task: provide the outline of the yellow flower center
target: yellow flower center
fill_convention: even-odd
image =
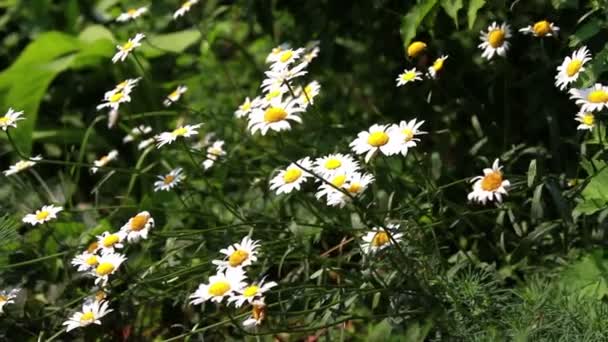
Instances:
[[[293,56],[293,52],[292,50],[288,50],[284,52],[283,52],[279,58],[279,60],[283,63],[284,63],[290,60]]]
[[[608,94],[606,91],[602,90],[595,90],[591,92],[587,95],[587,100],[592,103],[599,103],[608,102]]]
[[[0,304],[7,301],[8,299],[6,296],[0,295]]]
[[[91,256],[85,260],[85,263],[90,266],[94,266],[97,265],[98,261],[97,256],[93,255]]]
[[[362,189],[362,185],[359,183],[353,182],[355,183],[351,183],[348,189],[348,192],[353,193],[358,193]]]
[[[132,8],[128,10],[127,13],[128,15],[132,16],[136,14],[137,12],[137,10]]]
[[[582,123],[588,126],[593,126],[594,122],[594,115],[591,113],[587,113],[583,115],[582,119]]]
[[[171,99],[177,99],[180,95],[179,91],[177,89],[173,91],[168,97]]]
[[[95,242],[90,243],[88,247],[87,248],[87,252],[89,253],[93,253],[98,247],[98,242],[95,241]]]
[[[39,212],[36,214],[36,220],[44,220],[51,214],[48,211],[44,210]]]
[[[172,175],[166,175],[164,178],[163,183],[166,185],[168,185],[173,182],[173,181],[175,177]]]
[[[213,296],[222,296],[231,289],[231,288],[230,284],[226,281],[219,281],[212,284],[210,285],[208,289],[208,293]]]
[[[105,292],[100,290],[96,292],[95,297],[97,301],[100,301],[106,298],[106,294]]]
[[[502,183],[502,173],[497,171],[490,173],[483,178],[481,184],[481,188],[485,191],[494,191],[498,189],[501,185]]]
[[[242,264],[249,257],[249,253],[246,251],[238,249],[229,256],[228,262],[231,267],[236,267]]]
[[[413,71],[409,71],[403,74],[402,73],[401,79],[404,81],[411,81],[415,79],[416,75],[417,74]]]
[[[488,33],[488,42],[491,47],[496,48],[497,48],[503,45],[505,38],[505,32],[501,29],[494,29]]]
[[[270,107],[265,111],[264,116],[264,120],[269,123],[271,123],[278,122],[283,120],[287,117],[288,113],[282,108],[278,107]]]
[[[281,95],[281,91],[278,89],[277,89],[270,91],[265,97],[265,98],[268,102],[269,101],[276,97],[280,96]]]
[[[407,53],[409,57],[416,57],[422,52],[426,49],[427,45],[424,42],[416,41],[410,44],[407,49]]]
[[[244,111],[249,111],[251,108],[251,102],[249,101],[247,101],[243,103],[240,107],[241,110]]]
[[[368,138],[368,144],[374,147],[379,147],[384,145],[388,143],[389,139],[389,137],[387,133],[381,131],[377,131],[370,134]]]
[[[131,219],[130,229],[133,231],[139,231],[143,229],[147,223],[149,218],[149,216],[145,214],[139,214],[137,215]]]
[[[178,136],[182,136],[186,134],[188,132],[187,128],[183,127],[180,127],[173,130],[171,134],[176,137]]]
[[[110,247],[119,242],[120,238],[118,234],[110,234],[103,239],[102,243],[104,247]]]
[[[245,290],[243,292],[243,296],[247,297],[251,297],[255,296],[258,292],[259,291],[259,287],[256,285],[252,285],[245,288]]]
[[[88,312],[83,313],[80,319],[81,323],[86,323],[91,322],[95,320],[95,317],[92,311],[88,311]]]
[[[104,276],[109,274],[114,271],[115,268],[113,264],[109,262],[103,262],[97,266],[96,271],[97,275]]]
[[[134,43],[131,41],[126,42],[123,46],[122,44],[121,50],[126,51],[127,51],[133,48],[134,47]]]
[[[303,90],[303,94],[301,96],[302,100],[306,103],[313,99],[313,88],[311,85],[307,85]]]
[[[440,58],[436,59],[432,67],[437,72],[441,70],[443,68],[444,60],[443,58]]]
[[[537,36],[544,36],[552,31],[551,28],[549,21],[543,20],[538,22],[533,25],[533,30]]]
[[[10,119],[8,117],[4,116],[5,117],[0,117],[0,125],[7,125],[10,121]]]
[[[379,247],[389,243],[390,239],[387,233],[383,231],[379,232],[377,232],[372,239],[371,244],[371,245],[375,247]]]
[[[286,171],[283,176],[283,179],[285,183],[292,183],[299,179],[302,173],[300,169],[296,168],[291,168],[287,170]]]
[[[342,166],[341,160],[333,158],[332,159],[328,159],[325,163],[325,168],[332,170],[336,169]]]
[[[115,92],[109,99],[109,101],[112,103],[116,103],[120,101],[123,97],[125,95],[121,92]]]
[[[124,81],[120,83],[116,86],[116,90],[120,90],[126,87],[128,83],[128,81],[124,80],[126,81]]]
[[[574,59],[567,65],[566,69],[566,73],[568,77],[571,77],[578,73],[578,72],[582,66],[582,61],[577,59]]]
[[[341,187],[344,183],[346,180],[346,175],[337,175],[332,179],[331,184],[335,186],[336,187]]]
[[[405,140],[406,142],[412,140],[414,137],[414,133],[412,129],[408,128],[404,128],[402,131],[402,133],[405,137]]]

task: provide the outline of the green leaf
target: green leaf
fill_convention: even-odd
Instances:
[[[184,52],[189,47],[197,42],[201,37],[199,30],[185,30],[168,34],[156,35],[151,35],[146,38],[149,44],[144,44],[141,49],[141,51],[147,58],[153,58],[161,56],[168,53],[173,53],[178,54]]]
[[[527,183],[528,187],[532,187],[532,186],[534,183],[536,177],[537,171],[537,166],[536,159],[535,159],[530,162],[527,174]]]
[[[441,5],[444,9],[450,18],[452,18],[457,29],[459,28],[458,19],[458,11],[463,8],[463,1],[461,0],[442,0]]]
[[[408,14],[403,17],[401,25],[401,35],[405,46],[407,47],[412,39],[415,37],[417,30],[421,23],[424,19],[437,4],[438,0],[425,0],[420,3],[416,5],[410,10]]]
[[[608,295],[608,261],[603,251],[597,250],[585,256],[578,262],[570,266],[563,274],[560,280],[560,284],[566,289],[570,291],[577,292],[581,295],[588,296],[593,298],[600,299]]]
[[[484,6],[485,2],[485,0],[470,0],[469,5],[467,12],[468,26],[469,29],[472,29],[475,23],[477,16],[477,12]]]
[[[539,184],[536,188],[533,195],[531,207],[531,217],[533,222],[542,218],[543,214],[543,208],[541,198],[542,196],[543,184]]]
[[[602,21],[596,18],[591,18],[583,25],[578,29],[577,29],[575,33],[570,36],[570,40],[569,45],[571,47],[575,47],[592,38],[597,35],[600,31],[602,29],[603,25]]]

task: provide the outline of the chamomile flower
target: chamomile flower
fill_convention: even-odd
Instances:
[[[127,260],[125,256],[119,253],[106,253],[99,256],[97,260],[98,261],[97,266],[89,271],[89,273],[96,278],[95,283],[96,285],[105,286],[109,278],[109,276],[115,273],[123,262]]]
[[[283,51],[290,49],[290,48],[289,44],[285,43],[284,43],[279,46],[272,49],[270,53],[267,56],[265,60],[266,63],[271,63],[277,60],[277,59]]]
[[[261,86],[262,90],[266,93],[270,92],[275,89],[280,88],[285,92],[289,90],[285,83],[292,80],[296,78],[307,74],[307,71],[304,69],[308,66],[308,62],[303,62],[292,68],[291,69],[287,67],[280,69],[266,71],[265,74],[267,78],[262,82]]]
[[[206,153],[206,158],[202,164],[204,169],[206,170],[212,167],[219,157],[224,156],[226,153],[223,148],[224,142],[223,140],[216,140],[211,146],[207,148]]]
[[[251,316],[242,323],[244,327],[250,327],[260,325],[266,316],[266,305],[263,298],[256,300],[252,303],[252,309]]]
[[[332,154],[322,157],[316,159],[314,163],[314,172],[318,174],[324,178],[328,178],[336,174],[348,173],[356,171],[359,169],[359,163],[351,155],[347,155],[338,153],[336,154]]]
[[[38,156],[30,158],[29,160],[21,160],[19,161],[15,164],[10,166],[8,170],[4,170],[3,172],[5,176],[10,176],[30,168],[36,165],[36,162],[42,160],[42,158],[39,154]]]
[[[600,111],[605,108],[608,108],[608,87],[603,85],[597,82],[594,86],[588,88],[580,89],[570,89],[570,98],[575,100],[577,105],[581,106],[581,111],[587,112],[591,112]]]
[[[184,2],[183,2],[179,9],[174,12],[173,17],[175,19],[181,16],[182,16],[189,11],[194,4],[198,3],[198,0],[188,0]]]
[[[496,159],[491,168],[485,168],[483,171],[484,175],[475,177],[470,181],[474,183],[472,192],[468,194],[468,199],[474,201],[484,204],[488,201],[495,201],[499,203],[502,201],[502,197],[507,195],[507,189],[510,185],[509,181],[503,179],[503,175],[501,171],[502,167],[499,164],[499,159]]]
[[[66,331],[68,332],[74,329],[89,326],[87,325],[94,324],[101,325],[100,317],[101,318],[113,310],[108,308],[108,302],[104,301],[88,300],[84,302],[81,311],[74,313],[68,320],[63,323],[63,325],[67,326]]]
[[[397,82],[397,87],[402,86],[408,83],[417,81],[422,80],[422,74],[423,73],[419,72],[415,67],[411,69],[406,69],[402,72],[404,73],[399,74],[396,80]]]
[[[103,156],[99,159],[94,161],[95,166],[90,169],[93,174],[97,172],[100,167],[104,167],[105,166],[110,162],[116,159],[118,155],[118,151],[116,150],[112,150],[112,151],[108,153],[109,154]]]
[[[263,279],[258,283],[249,284],[238,290],[236,292],[228,301],[229,303],[234,302],[237,308],[242,306],[245,302],[252,303],[256,300],[263,298],[264,293],[279,284],[273,281],[267,282]]]
[[[329,191],[327,199],[327,205],[332,206],[337,206],[342,207],[351,200],[352,197],[356,197],[363,193],[374,180],[374,176],[368,173],[363,174],[359,172],[353,172],[348,175],[347,181],[340,187],[347,193],[351,196],[347,196],[345,193],[338,191]]]
[[[498,25],[495,21],[488,27],[487,32],[481,31],[481,37],[482,43],[477,46],[483,50],[482,57],[491,60],[494,56],[496,54],[500,56],[505,57],[510,45],[508,40],[511,36],[510,26],[505,23]]]
[[[56,206],[52,205],[46,205],[44,206],[33,214],[28,214],[21,220],[25,223],[28,223],[34,226],[37,224],[42,224],[51,220],[57,218],[57,214],[64,209],[60,206]]]
[[[314,105],[314,99],[320,92],[320,84],[316,81],[312,81],[303,88],[298,93],[298,100],[301,106],[305,108],[309,105]]]
[[[546,20],[542,20],[523,28],[519,29],[519,32],[526,34],[531,34],[536,37],[550,37],[557,34],[559,32],[560,28],[554,25],[553,23]]]
[[[167,144],[171,144],[179,137],[183,137],[187,138],[198,134],[197,130],[202,124],[202,123],[194,125],[189,125],[181,126],[177,128],[170,132],[164,132],[157,136],[156,137],[157,145],[157,149]]]
[[[161,180],[154,182],[154,191],[168,191],[179,184],[185,177],[182,173],[182,168],[177,168],[170,171],[170,173],[163,176],[156,176]]]
[[[279,54],[269,60],[273,63],[270,68],[273,70],[277,70],[285,68],[294,63],[304,52],[304,48],[299,48],[294,50],[292,49],[286,49],[280,52]]]
[[[7,112],[6,112],[4,116],[0,117],[0,127],[3,131],[7,131],[9,127],[17,128],[17,121],[25,119],[26,118],[20,117],[23,115],[23,111],[15,111],[11,108],[9,108]]]
[[[170,93],[164,101],[163,103],[165,107],[169,107],[172,103],[177,102],[185,92],[187,92],[188,88],[186,86],[180,85],[174,91]]]
[[[76,267],[78,267],[77,270],[81,272],[86,271],[90,271],[98,265],[98,260],[99,256],[95,253],[91,253],[87,251],[85,251],[77,255],[72,259],[71,264]]]
[[[253,240],[249,237],[245,236],[240,243],[236,243],[220,250],[220,253],[226,256],[223,260],[213,260],[212,263],[217,266],[218,271],[221,271],[225,269],[231,269],[242,268],[250,265],[257,260],[259,241]]]
[[[585,70],[584,65],[591,60],[591,55],[589,51],[585,45],[579,49],[573,52],[571,56],[567,56],[564,60],[561,65],[557,67],[557,74],[555,77],[556,81],[555,84],[560,90],[564,90],[570,84],[577,80],[581,72]]]
[[[391,142],[395,145],[395,147],[403,156],[407,155],[409,148],[415,147],[420,139],[416,138],[417,134],[418,135],[426,134],[427,132],[420,131],[419,128],[424,122],[423,120],[417,122],[417,119],[413,119],[408,122],[406,121],[402,121],[397,125],[392,125],[388,130],[390,135],[394,137]]]
[[[122,231],[117,232],[113,233],[106,231],[97,236],[98,247],[102,255],[116,252],[116,249],[120,249],[124,247],[123,242],[126,237],[126,232]]]
[[[215,275],[210,277],[207,284],[200,284],[196,291],[189,297],[193,299],[190,303],[194,305],[200,304],[209,300],[219,303],[225,298],[231,296],[233,292],[242,289],[246,284],[244,281],[246,277],[242,268],[229,268],[224,271],[220,271]]]
[[[141,45],[141,40],[145,38],[145,35],[141,33],[137,33],[134,37],[129,39],[125,44],[121,45],[117,45],[118,52],[113,56],[112,60],[113,64],[119,61],[123,62],[133,50]]]
[[[147,12],[147,7],[142,7],[138,8],[131,8],[129,9],[125,12],[120,14],[116,19],[117,22],[126,22],[130,20],[133,20],[139,17],[143,14]]]
[[[132,128],[128,135],[125,136],[122,141],[124,143],[128,143],[133,141],[140,136],[148,134],[152,132],[152,127],[150,126],[141,125],[136,127]]]
[[[346,182],[349,176],[348,171],[350,170],[345,170],[342,172],[333,174],[332,176],[324,178],[327,181],[322,183],[319,187],[317,192],[314,196],[318,199],[320,199],[326,195],[327,202],[333,196],[338,193],[341,193],[341,188]]]
[[[379,227],[375,227],[362,238],[361,249],[366,254],[372,254],[384,249],[393,244],[393,240],[398,243],[402,240],[403,234],[398,232],[400,226],[397,224],[388,224],[386,229]]]
[[[270,182],[270,190],[276,190],[277,195],[284,193],[289,193],[294,190],[300,190],[301,186],[306,179],[313,176],[305,170],[312,170],[312,163],[308,156],[299,160],[295,163],[291,163],[286,169],[280,171]]]
[[[148,211],[143,211],[130,218],[126,224],[121,227],[122,232],[126,233],[126,238],[129,243],[137,242],[141,239],[147,239],[149,230],[155,226],[155,222]]]
[[[366,131],[360,132],[355,140],[349,145],[356,154],[365,154],[365,162],[368,162],[378,151],[387,156],[393,155],[399,152],[396,144],[390,143],[393,138],[387,130],[388,126],[384,125],[374,124]]]
[[[234,113],[237,118],[241,118],[249,115],[250,114],[253,107],[252,104],[253,104],[249,97],[246,97],[245,101],[240,105],[235,113]]]
[[[306,63],[309,63],[313,61],[319,55],[320,49],[318,46],[319,45],[314,45],[313,47],[308,49],[306,53],[302,57]]]
[[[280,98],[276,98],[271,101],[267,107],[263,108],[254,108],[249,118],[248,127],[253,135],[258,131],[264,136],[269,130],[277,131],[278,132],[291,129],[290,121],[301,123],[303,121],[298,114],[305,110],[299,106],[299,102],[288,97],[284,102]]]
[[[133,87],[134,86],[124,86],[119,90],[117,90],[118,86],[117,87],[105,93],[103,102],[96,107],[97,110],[100,110],[104,108],[109,108],[114,114],[109,115],[118,115],[118,111],[119,107],[122,103],[127,103],[131,101],[130,93]],[[113,121],[110,117],[108,121]]]
[[[132,79],[127,79],[119,83],[112,89],[104,93],[104,99],[108,99],[112,97],[114,94],[119,93],[127,94],[128,95],[138,83],[141,78],[136,78]]]
[[[577,112],[575,119],[577,121],[581,123],[577,126],[578,131],[579,130],[588,130],[590,131],[594,128],[595,124],[595,117],[593,113],[591,112],[579,112],[578,114]]]
[[[155,142],[155,138],[151,138],[143,140],[138,144],[138,150],[142,150],[153,144]]]
[[[447,55],[443,55],[435,60],[433,64],[428,69],[428,76],[433,79],[437,78],[437,75],[441,72],[443,68],[444,62],[448,57]]]
[[[5,290],[0,291],[0,314],[4,314],[4,307],[5,305],[14,303],[14,300],[20,291],[20,289],[18,288],[14,288],[9,291]]]
[[[408,45],[407,50],[408,57],[413,58],[417,57],[418,56],[427,48],[427,44],[423,42],[419,41],[414,41]]]

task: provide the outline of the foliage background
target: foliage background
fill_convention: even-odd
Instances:
[[[208,305],[203,308],[187,306],[187,297],[213,270],[210,263],[220,249],[250,232],[263,243],[264,257],[254,270],[281,283],[272,293],[268,324],[257,330],[260,339],[296,340],[314,336],[332,339],[373,340],[582,340],[606,340],[607,258],[604,251],[608,195],[605,125],[586,135],[578,132],[573,119],[578,107],[553,85],[556,66],[576,47],[587,45],[595,56],[578,87],[600,82],[606,69],[606,1],[355,1],[348,5],[335,1],[204,1],[179,21],[170,19],[178,1],[154,1],[148,14],[133,23],[119,24],[112,19],[134,3],[111,0],[90,1],[4,0],[0,19],[1,41],[0,105],[24,110],[27,117],[14,132],[15,147],[1,134],[0,160],[5,169],[22,155],[45,155],[34,173],[2,178],[0,185],[0,211],[6,214],[0,224],[0,287],[21,286],[25,292],[0,320],[0,337],[7,340],[74,340],[136,340],[254,338],[238,326],[246,313]],[[415,117],[425,120],[424,129],[430,132],[411,156],[379,159],[370,166],[377,178],[371,194],[355,208],[333,209],[318,203],[309,192],[277,197],[267,189],[272,172],[299,158],[346,151],[355,134],[375,123],[390,123]],[[320,99],[300,124],[280,138],[251,136],[232,113],[246,96],[255,97],[263,75],[265,55],[283,41],[299,47],[318,39],[321,51],[308,73],[322,84]],[[57,336],[62,322],[90,291],[90,281],[79,277],[68,261],[100,232],[119,227],[138,210],[150,210],[157,223],[150,240],[129,250],[129,263],[112,286],[112,313],[100,326]],[[227,141],[228,156],[208,174],[200,173],[181,149],[138,151],[119,142],[130,128],[145,122],[159,132],[181,122],[204,122],[203,132],[213,132]],[[514,33],[508,58],[486,62],[478,51],[479,32],[493,21],[506,21],[516,29],[546,17],[562,28],[557,39],[539,39]],[[495,160],[501,157],[513,186],[505,205],[480,207],[466,203],[467,180]],[[448,53],[444,72],[439,79],[396,89],[394,77],[412,63],[405,58],[404,46],[413,38],[429,42],[429,60]],[[362,260],[351,237],[360,235],[367,227],[387,220],[402,223],[407,243],[378,260]],[[117,129],[108,130],[102,113],[94,110],[104,93],[123,78],[143,76]],[[68,208],[59,221],[45,228],[20,226],[21,216],[51,201]],[[177,193],[152,193],[154,177],[178,165],[186,167],[189,180]],[[137,57],[115,65],[110,61],[117,43],[143,31],[149,36]],[[90,175],[87,165],[114,147],[120,150],[120,159],[102,174]],[[164,110],[161,100],[178,84],[187,84],[186,107]]]

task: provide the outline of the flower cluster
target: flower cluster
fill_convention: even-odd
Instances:
[[[413,66],[411,69],[405,69],[396,79],[397,87],[410,83],[422,80],[423,73]],[[412,61],[420,56],[425,55],[427,48],[427,44],[421,41],[414,41],[407,46],[407,55]],[[443,69],[444,63],[448,56],[446,55],[441,55],[440,57],[436,58],[432,64],[427,69],[426,76],[431,79],[435,79]],[[420,59],[420,63],[424,63],[424,59]]]

